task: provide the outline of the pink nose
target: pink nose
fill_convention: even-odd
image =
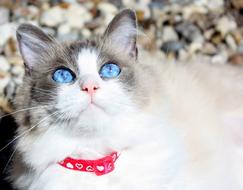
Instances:
[[[92,82],[87,82],[82,85],[82,90],[87,92],[88,94],[93,95],[99,88],[100,87],[96,84]]]

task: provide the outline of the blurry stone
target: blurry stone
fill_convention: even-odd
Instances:
[[[24,75],[24,68],[22,66],[18,65],[14,66],[13,66],[11,70],[11,72],[14,76],[18,78],[22,78]]]
[[[241,53],[236,53],[238,54],[234,54],[229,57],[229,61],[231,64],[238,65],[243,65],[243,54]]]
[[[9,9],[8,9],[4,7],[0,7],[0,25],[4,24],[8,22],[9,22],[9,16],[10,12]]]
[[[65,19],[64,16],[64,12],[62,8],[58,6],[55,6],[43,12],[40,18],[40,23],[43,25],[45,25],[49,27],[55,27],[62,23],[62,21],[63,23]]]
[[[168,26],[167,26],[163,28],[163,32],[162,37],[163,42],[173,41],[177,41],[178,40],[178,36],[174,29],[172,28],[174,27]]]
[[[210,0],[207,2],[207,6],[210,11],[217,11],[222,12],[224,9],[224,0]]]
[[[171,3],[183,5],[187,4],[192,3],[195,1],[193,0],[170,0]]]
[[[158,8],[156,9],[163,9],[167,4],[168,6],[169,1],[167,0],[151,0],[150,4],[149,2],[149,7],[152,9]]]
[[[243,7],[243,0],[231,0],[231,1],[233,5],[236,9],[242,9]]]
[[[118,9],[113,5],[109,3],[104,2],[100,2],[102,3],[98,4],[98,9],[102,11],[106,14],[112,13],[110,14],[116,14],[118,11]]]
[[[25,18],[26,20],[30,20],[37,19],[39,18],[40,10],[38,7],[31,5],[30,6],[22,7],[24,6],[17,7],[14,9],[13,14],[13,18],[17,20]]]
[[[62,0],[49,0],[50,5],[53,6],[58,4],[58,5],[64,1]]]
[[[214,34],[215,33],[214,29],[208,29],[210,30],[206,30],[204,33],[204,37],[206,40],[210,40]]]
[[[100,27],[102,20],[99,18],[95,18],[97,19],[92,19],[92,20],[85,23],[85,28],[86,28],[90,30],[94,30],[99,27]]]
[[[186,21],[176,26],[175,30],[189,42],[198,42],[203,43],[203,38],[201,32],[199,28],[193,24],[189,22]]]
[[[15,95],[17,86],[14,81],[15,80],[10,80],[7,84],[4,89],[4,96],[8,99],[10,100],[13,99],[14,95]]]
[[[242,39],[242,35],[240,31],[236,30],[233,30],[235,31],[231,31],[233,32],[231,33],[235,40],[237,45],[239,45]]]
[[[188,20],[189,22],[194,23],[202,30],[204,30],[208,27],[207,25],[208,23],[208,19],[206,14],[196,13],[192,13],[190,18]]]
[[[10,81],[11,80],[10,75],[10,74],[6,72],[0,71],[0,96],[2,94],[3,95],[4,94],[4,90]]]
[[[22,67],[24,66],[22,58],[20,55],[16,55],[14,56],[8,57],[7,59],[10,64],[14,66],[18,66],[18,65]]]
[[[123,0],[123,4],[126,8],[127,7],[134,9],[138,8],[140,9],[142,7],[149,7],[150,2],[152,1],[150,0],[143,0],[135,1],[127,0]],[[164,0],[160,0],[162,1]]]
[[[57,35],[58,37],[64,35],[65,35],[71,32],[71,28],[69,24],[67,23],[63,24],[62,24],[58,27],[57,31]]]
[[[222,52],[212,57],[212,63],[215,64],[223,64],[227,63],[228,57],[227,53],[226,52]]]
[[[58,4],[58,6],[59,6],[63,9],[68,9],[70,7],[70,3],[72,2],[60,2],[56,4]]]
[[[184,19],[187,20],[191,18],[192,14],[198,13],[201,14],[206,14],[208,13],[208,9],[206,7],[202,6],[198,6],[194,4],[190,4],[192,5],[189,5],[185,7],[182,8],[182,14]]]
[[[222,34],[219,32],[214,32],[212,36],[211,37],[211,42],[216,45],[220,44],[222,42],[223,38]]]
[[[217,48],[211,43],[205,43],[203,46],[202,50],[201,48],[202,53],[209,55],[215,55],[217,52]]]
[[[166,53],[166,54],[171,52],[176,53],[177,53],[182,49],[184,48],[184,43],[183,43],[179,41],[171,41],[163,43],[162,47],[161,48],[162,51]]]
[[[194,54],[201,50],[203,46],[202,43],[200,43],[194,42],[190,44],[188,50],[189,48],[189,53],[192,54]]]
[[[101,3],[102,0],[92,0],[92,1],[95,5],[99,5],[97,4]]]
[[[92,19],[92,17],[91,13],[82,6],[78,4],[71,4],[69,8],[64,12],[65,22],[69,24],[71,28],[80,29],[82,29],[84,26],[84,24]]]
[[[4,55],[8,57],[12,56],[17,50],[17,44],[16,40],[13,39],[13,37],[10,37],[6,43],[4,47]]]
[[[69,41],[67,40],[73,41],[78,39],[79,37],[78,31],[76,30],[72,30],[69,24],[70,23],[65,23],[67,24],[63,24],[59,26],[57,32],[57,36],[58,40],[63,41]]]
[[[226,43],[229,47],[231,49],[234,51],[238,50],[237,49],[237,45],[233,37],[231,36],[233,35],[227,35],[225,39]]]
[[[138,44],[145,48],[147,50],[151,52],[158,51],[158,50],[157,46],[156,41],[159,45],[158,44],[158,48],[160,44],[162,44],[162,40],[161,42],[160,39],[156,40],[155,31],[156,33],[156,27],[153,25],[151,26],[150,27],[146,29],[145,33],[147,34],[145,35],[139,35],[138,40]],[[161,52],[160,50],[159,52]]]
[[[7,72],[10,68],[10,66],[7,60],[4,56],[0,56],[0,70],[3,71]]]
[[[86,39],[90,38],[92,34],[91,31],[85,28],[81,30],[81,37],[85,39]]]
[[[5,98],[1,96],[0,97],[0,107],[1,111],[6,112],[4,113],[9,113],[13,112],[13,110],[9,103],[9,101]]]
[[[223,17],[218,20],[218,25],[217,23],[216,30],[218,31],[224,36],[228,33],[236,29],[237,28],[237,24],[236,23],[233,19],[226,16]]]
[[[119,8],[119,9],[123,7],[123,1],[121,0],[109,0],[110,3],[114,5],[118,8]]]
[[[144,3],[139,3],[141,4],[137,4],[139,5],[135,7],[135,8],[138,18],[139,21],[143,21],[143,20],[151,18],[151,12],[149,8],[148,4]],[[142,0],[141,2],[143,2]]]
[[[189,57],[189,55],[187,51],[183,49],[182,48],[179,52],[178,59],[181,61],[187,61]]]
[[[62,42],[69,41],[74,41],[78,40],[80,36],[79,35],[77,31],[75,31],[65,34],[59,35],[58,34],[57,39]]]
[[[0,25],[0,47],[6,44],[6,43],[11,37],[15,37],[15,34],[17,26],[15,23],[5,23],[7,24]]]
[[[136,10],[136,13],[138,21],[140,22],[145,20],[145,14],[143,10]]]

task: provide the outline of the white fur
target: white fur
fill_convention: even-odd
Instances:
[[[204,190],[240,190],[237,183],[235,173],[240,161],[235,162],[236,159],[232,155],[231,143],[223,131],[225,126],[220,118],[220,110],[217,105],[218,99],[214,99],[206,88],[205,80],[199,80],[201,74],[193,67],[189,69],[175,65],[166,65],[155,67],[154,75],[158,75],[163,82],[163,87],[156,88],[155,84],[151,84],[151,91],[150,107],[144,110],[138,109],[133,103],[130,97],[125,92],[120,83],[116,80],[104,81],[99,78],[97,64],[97,53],[88,49],[81,51],[78,57],[80,75],[90,77],[98,83],[100,88],[94,93],[92,106],[90,95],[80,89],[80,84],[85,78],[78,78],[73,85],[64,85],[58,89],[57,107],[62,111],[61,117],[74,119],[76,121],[66,125],[55,124],[49,127],[47,121],[38,126],[38,130],[47,130],[38,135],[28,135],[20,138],[17,145],[22,154],[24,161],[30,165],[33,171],[19,176],[14,182],[16,187],[21,190],[68,190],[72,189],[79,190]],[[114,151],[119,151],[121,155],[115,164],[115,170],[111,173],[98,177],[94,174],[74,171],[63,168],[56,163],[69,156],[85,159],[98,159]],[[144,59],[145,63],[151,63]],[[233,168],[233,163],[237,164]]]

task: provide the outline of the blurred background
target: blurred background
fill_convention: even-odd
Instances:
[[[3,117],[3,115],[13,112],[11,103],[15,95],[16,89],[21,83],[24,74],[23,63],[18,51],[15,34],[16,28],[22,23],[31,23],[40,27],[47,33],[54,36],[61,41],[85,39],[99,35],[103,33],[107,25],[118,11],[123,8],[131,8],[135,10],[137,14],[140,30],[146,33],[139,38],[139,46],[149,51],[155,56],[161,57],[161,61],[172,61],[177,60],[187,62],[192,60],[200,61],[205,60],[214,64],[226,64],[243,65],[243,0],[38,0],[0,0],[0,146],[0,150],[10,140],[16,127],[11,116]],[[11,154],[11,149],[8,148],[0,152],[0,189],[4,190],[9,188],[7,184],[2,181],[3,177],[2,172]]]

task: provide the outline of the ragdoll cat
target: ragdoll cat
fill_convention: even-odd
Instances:
[[[16,110],[30,108],[25,111],[19,112],[16,117],[19,127],[16,138],[17,142],[11,177],[14,188],[21,190],[206,190],[232,190],[243,189],[241,182],[242,173],[241,153],[242,141],[241,143],[243,98],[242,70],[227,65],[217,66],[200,63],[176,64],[168,64],[156,59],[151,55],[138,51],[136,44],[137,33],[136,14],[131,10],[127,9],[120,12],[112,21],[101,38],[95,41],[85,41],[65,43],[61,44],[35,26],[24,24],[18,28],[17,35],[20,51],[24,60],[26,72],[23,84],[19,89],[15,103]]]

